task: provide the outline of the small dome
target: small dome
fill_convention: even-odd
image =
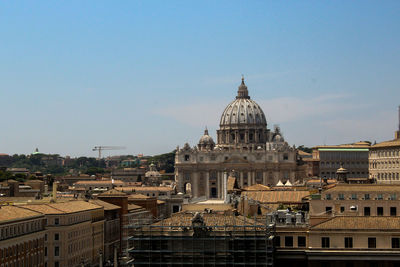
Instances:
[[[204,134],[200,139],[199,141],[199,145],[215,145],[215,143],[211,136],[209,134],[207,129],[205,129]]]

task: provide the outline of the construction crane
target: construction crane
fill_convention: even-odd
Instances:
[[[119,146],[96,146],[91,150],[96,151],[98,151],[98,158],[100,161],[101,157],[101,151],[106,150],[119,150],[124,149],[127,147]]]

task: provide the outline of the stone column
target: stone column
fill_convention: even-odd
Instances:
[[[217,198],[219,198],[220,200],[221,196],[221,176],[219,170],[217,173]]]
[[[244,180],[243,176],[243,172],[240,172],[239,175],[240,179],[239,177],[240,182],[239,180],[240,184],[239,182],[240,185],[240,188],[243,188],[244,185],[243,178]]]
[[[195,198],[199,197],[199,193],[198,195],[199,189],[199,174],[198,172],[194,172],[193,174],[191,190],[192,190],[192,197]]]
[[[237,129],[235,132],[235,143],[238,144],[239,142],[239,133]]]
[[[176,179],[175,179],[178,185],[178,191],[180,192],[184,192],[184,188],[183,188],[184,183],[183,179],[184,181],[183,173],[181,171],[177,170],[176,173]]]
[[[223,192],[223,198],[226,204],[227,202],[227,172],[224,172],[222,176],[223,180],[223,189],[222,194]]]
[[[210,189],[209,182],[210,184],[209,179],[209,173],[208,171],[205,173],[206,177],[205,176],[206,184],[206,190],[205,194],[207,200],[208,199],[210,198]]]
[[[257,129],[254,134],[254,137],[255,143],[259,143],[259,140],[258,135],[259,131]]]
[[[245,132],[245,143],[249,143],[249,132],[247,129]]]

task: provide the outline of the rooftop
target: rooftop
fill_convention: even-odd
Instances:
[[[129,186],[127,187],[119,187],[115,188],[116,190],[124,192],[132,192],[137,191],[135,192],[153,191],[162,191],[164,192],[173,191],[174,189],[170,187],[156,186]]]
[[[30,204],[22,206],[21,207],[38,212],[45,214],[60,214],[73,213],[102,208],[103,207],[84,201],[76,200],[78,201],[71,201],[58,203],[38,204]]]
[[[187,204],[182,206],[182,210],[185,211],[203,211],[206,209],[212,210],[215,211],[228,211],[233,209],[231,205],[227,204]]]
[[[372,192],[396,192],[400,191],[400,185],[389,185],[369,184],[337,184],[337,185],[329,189],[325,190],[325,192],[363,192],[367,193]]]
[[[22,208],[23,207],[13,206],[1,206],[0,211],[0,223],[5,223],[9,221],[15,220],[26,219],[34,217],[41,216],[42,214],[38,212]]]
[[[97,199],[93,200],[89,200],[89,202],[94,204],[100,206],[104,207],[104,210],[114,210],[121,209],[121,207],[104,201]]]
[[[319,149],[317,150],[322,151],[325,149],[348,149],[357,151],[354,149],[368,149],[371,147],[371,143],[367,141],[362,141],[358,142],[349,144],[333,145],[327,145],[317,146],[312,149]]]
[[[94,185],[111,184],[122,185],[125,183],[120,180],[114,180],[114,182],[111,181],[113,180],[86,180],[84,181],[78,181],[74,184],[77,185]]]
[[[204,221],[205,225],[210,226],[250,226],[259,225],[253,219],[249,219],[243,216],[236,216],[232,214],[228,215],[224,214],[204,213],[202,214]],[[194,214],[189,212],[181,212],[173,214],[170,218],[165,219],[153,224],[153,225],[164,226],[175,226],[182,227],[180,226],[191,227],[192,225],[192,219],[194,216]],[[219,230],[223,230],[226,228],[222,228]]]
[[[143,209],[143,207],[138,205],[132,204],[128,204],[128,210],[130,210]]]
[[[341,216],[336,216],[329,220],[318,224],[313,226],[312,229],[317,229],[326,230],[330,229],[339,230],[380,230],[395,230],[400,231],[399,224],[400,226],[400,217],[394,216]]]
[[[386,141],[379,143],[378,143],[372,146],[372,148],[376,148],[389,147],[399,147],[400,145],[400,139],[395,139],[393,140]]]
[[[244,190],[249,191],[265,191],[270,190],[270,187],[269,187],[265,185],[260,184],[257,184],[249,186],[245,188],[244,189]]]
[[[128,199],[147,199],[151,198],[151,197],[141,194],[132,194],[128,196]]]
[[[281,190],[283,191],[250,191],[244,192],[241,194],[249,199],[251,199],[257,201],[261,203],[301,203],[304,197],[310,195],[310,191],[292,191],[294,190],[286,191]]]

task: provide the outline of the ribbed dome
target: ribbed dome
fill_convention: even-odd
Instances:
[[[260,125],[266,126],[267,124],[266,119],[264,113],[258,104],[254,101],[250,99],[244,98],[237,98],[226,107],[221,117],[220,126],[228,126],[241,124]]]
[[[245,125],[243,124],[265,126],[267,125],[266,119],[264,113],[260,107],[255,101],[251,100],[249,95],[247,87],[244,82],[243,76],[240,86],[238,88],[238,94],[235,100],[230,103],[225,109],[221,117],[220,126]]]
[[[210,135],[209,134],[207,129],[206,129],[203,136],[200,138],[199,143],[201,145],[215,145],[214,141]]]

